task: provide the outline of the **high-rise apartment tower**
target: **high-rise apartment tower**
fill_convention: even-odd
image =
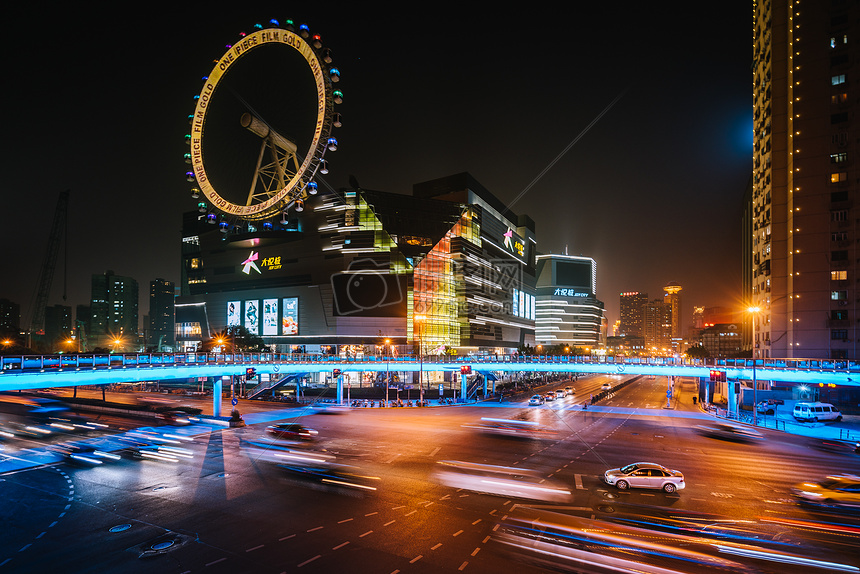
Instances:
[[[751,198],[752,240],[751,304],[759,308],[752,337],[756,357],[856,358],[858,354],[858,281],[860,201],[858,194],[858,121],[860,74],[860,2],[849,0],[766,0],[754,2],[753,43],[754,123],[753,181]]]

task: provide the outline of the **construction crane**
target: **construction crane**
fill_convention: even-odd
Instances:
[[[67,252],[68,248],[67,235],[67,216],[69,197],[69,189],[60,194],[54,214],[47,250],[39,276],[38,285],[31,311],[31,319],[29,327],[28,338],[31,338],[35,334],[44,335],[46,308],[52,285],[60,245],[61,241],[67,250],[64,254],[63,301],[67,298]],[[32,339],[29,340],[28,346],[32,346]]]

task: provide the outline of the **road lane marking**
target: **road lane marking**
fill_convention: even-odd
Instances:
[[[364,533],[359,536],[361,538],[366,536],[374,532],[371,530]]]
[[[472,525],[476,525],[482,521],[482,519],[477,519],[476,521],[472,522]]]
[[[429,456],[432,457],[436,455],[439,451],[442,448],[440,447],[436,447],[430,454]]]
[[[476,556],[476,554],[482,549],[479,547],[477,547],[471,554],[472,557]]]
[[[457,532],[453,534],[453,537],[455,537],[463,533],[463,530],[461,530],[457,531]]]
[[[438,543],[432,547],[431,546],[431,550],[435,550],[442,546],[442,543]]]
[[[384,462],[386,463],[384,464],[390,464],[399,457],[402,455],[399,453],[397,454],[396,454],[388,460]]]
[[[342,524],[353,520],[353,518],[347,518],[349,519],[345,519],[337,522],[339,523],[337,524]]]
[[[582,475],[580,474],[575,474],[575,484],[577,489],[587,490],[583,487],[582,481]]]
[[[404,515],[405,516],[409,516],[417,512],[418,511],[414,510]]]
[[[321,557],[321,555],[317,555],[312,558],[301,563],[296,566],[298,567],[302,567],[307,564]]]
[[[292,538],[296,536],[296,534],[292,534],[285,537],[279,539],[279,541],[284,541],[288,539]]]
[[[332,548],[332,550],[336,550],[341,548],[349,544],[350,542],[351,541],[346,541]]]
[[[365,518],[366,517],[372,516],[378,514],[378,512],[370,512],[372,513],[365,514]]]
[[[306,532],[310,533],[311,532],[324,528],[324,526],[320,526],[307,530]]]
[[[206,568],[207,567],[224,561],[228,558],[224,557],[215,561],[205,564]]]
[[[255,547],[248,549],[245,551],[246,553],[254,551],[264,547],[264,545],[262,544]]]
[[[387,526],[395,522],[396,522],[396,520],[392,520],[388,522],[383,525],[383,526]]]
[[[458,570],[463,571],[468,564],[468,561],[464,561],[460,566],[458,569]]]
[[[410,564],[412,564],[416,562],[422,558],[424,556],[422,555],[418,555],[410,561]]]

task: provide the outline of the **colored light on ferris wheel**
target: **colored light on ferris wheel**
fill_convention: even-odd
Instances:
[[[339,90],[335,90],[332,95],[333,95],[333,101],[337,104],[341,104],[343,101],[343,93]]]
[[[299,27],[299,33],[302,37],[306,39],[310,34],[309,27],[305,24],[301,24]]]
[[[205,202],[202,202],[198,203],[198,210],[199,212],[204,213],[207,211],[207,205]]]
[[[310,181],[312,182],[308,182],[307,187],[308,193],[311,195],[316,195],[318,190],[318,185],[316,182]]]
[[[211,213],[207,214],[206,219],[207,223],[211,224],[215,224],[217,221],[217,217],[214,213]]]
[[[193,182],[195,181],[195,177],[194,172],[188,171],[185,174],[188,182]]]
[[[273,226],[271,222],[264,222],[262,227],[264,231],[271,231],[273,228]]]
[[[338,143],[336,139],[334,138],[329,138],[327,142],[327,146],[330,151],[336,151]]]
[[[339,82],[340,78],[340,73],[338,69],[336,68],[331,68],[329,71],[330,78],[332,82]]]

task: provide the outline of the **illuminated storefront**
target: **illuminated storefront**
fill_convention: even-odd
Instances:
[[[604,304],[596,298],[596,263],[592,258],[552,254],[537,256],[537,290],[535,335],[537,343],[545,347],[564,345],[585,348],[591,348],[601,343],[601,336],[604,314]]]

